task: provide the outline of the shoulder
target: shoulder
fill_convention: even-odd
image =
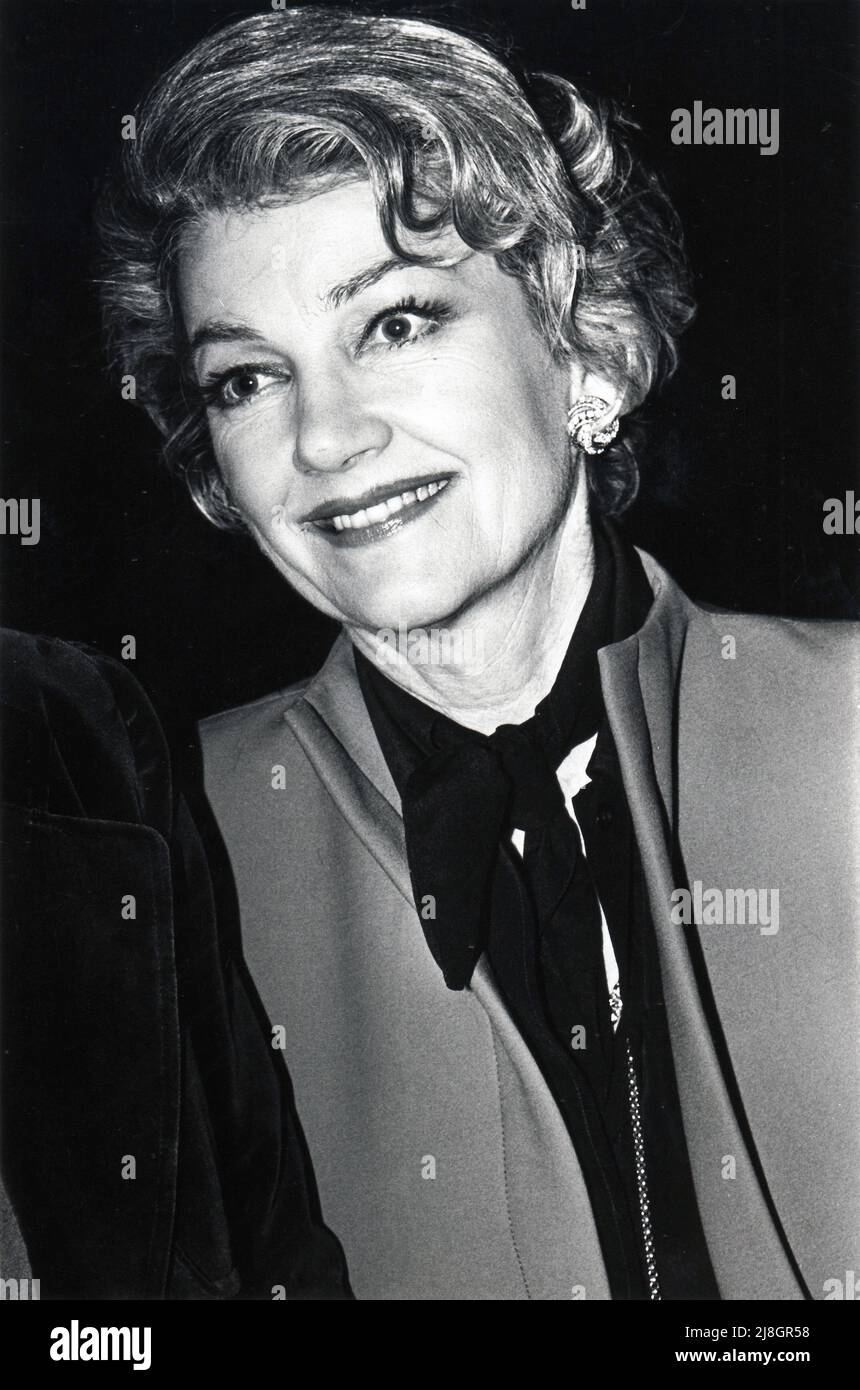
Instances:
[[[219,712],[200,721],[198,730],[207,786],[211,789],[221,785],[235,785],[243,770],[264,765],[285,764],[304,758],[288,717],[303,701],[305,694],[318,677],[312,676],[272,692],[247,703]]]
[[[818,806],[820,818],[829,815],[824,808],[850,804],[855,794],[851,789],[860,773],[860,747],[855,739],[860,695],[860,624],[849,621],[810,621],[738,613],[695,605],[688,623],[677,690],[678,755],[681,767],[698,785],[704,778],[716,803],[718,787],[724,787],[727,814],[736,815],[746,798],[749,805]]]
[[[287,728],[284,716],[302,697],[310,682],[305,680],[283,688],[244,704],[219,712],[200,721],[198,729],[207,780],[224,774],[235,768],[251,754],[272,743],[280,741]]]
[[[281,688],[247,703],[220,711],[201,720],[198,725],[201,735],[207,742],[220,739],[241,737],[244,733],[266,724],[300,700],[311,682],[310,677],[289,686]]]
[[[741,612],[689,599],[666,571],[644,551],[639,553],[655,593],[654,616],[659,626],[683,632],[681,682],[696,678],[758,693],[766,691],[771,707],[807,688],[837,698],[842,694],[857,694],[860,675],[860,622],[848,620],[808,620]],[[649,617],[639,637],[652,625]]]
[[[692,604],[685,645],[684,664],[687,671],[726,696],[749,700],[773,713],[779,710],[796,718],[857,699],[860,686],[860,623],[846,620],[802,620],[734,612]]]
[[[50,703],[97,708],[106,701],[123,701],[146,709],[151,708],[148,698],[127,665],[86,644],[4,628],[0,632],[0,697],[5,705],[22,709],[45,707]]]
[[[296,744],[293,718],[309,710],[308,701],[316,703],[329,697],[339,704],[349,701],[351,644],[342,633],[335,641],[321,669],[315,674],[245,704],[225,710],[200,721],[198,728],[205,761],[210,769],[218,762],[236,762],[263,748],[282,748],[286,741]]]
[[[856,731],[860,690],[860,623],[842,620],[802,620],[738,612],[690,600],[656,561],[640,552],[655,598],[651,612],[634,639],[639,685],[647,700],[650,734],[661,745],[671,738],[680,769],[712,787],[725,786],[728,806],[740,788],[755,785],[756,796],[800,795],[797,778],[817,787],[829,782],[841,788],[860,772]]]
[[[0,634],[0,698],[3,743],[8,755],[4,769],[4,796],[41,802],[47,795],[74,794],[93,818],[122,820],[139,818],[160,829],[168,824],[171,793],[169,756],[160,721],[144,689],[125,664],[90,646],[4,628]]]

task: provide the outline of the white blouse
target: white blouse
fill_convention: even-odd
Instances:
[[[597,737],[596,732],[591,738],[574,747],[557,769],[557,776],[562,790],[569,815],[577,826],[584,849],[584,840],[574,812],[573,797],[592,780],[587,775],[586,768],[596,745]],[[619,971],[603,909],[598,897],[598,905],[600,910],[604,961],[613,1030],[617,1028],[622,1010]],[[512,834],[512,841],[518,853],[522,856],[525,836],[523,830],[515,829]]]

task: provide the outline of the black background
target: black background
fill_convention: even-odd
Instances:
[[[586,11],[573,11],[567,0],[499,0],[420,10],[499,23],[525,64],[555,68],[590,90],[621,98],[643,127],[643,150],[662,173],[681,213],[695,270],[699,316],[684,340],[679,374],[653,405],[641,496],[625,523],[629,536],[661,559],[691,596],[736,608],[821,619],[857,615],[858,541],[822,534],[822,501],[856,486],[857,470],[858,39],[860,4],[831,0],[587,0]],[[88,641],[118,657],[123,634],[137,637],[136,668],[168,722],[196,717],[267,692],[317,669],[335,628],[294,596],[248,541],[212,529],[158,464],[158,439],[145,417],[105,376],[92,287],[92,209],[100,178],[119,141],[121,121],[162,67],[210,29],[267,5],[205,0],[1,0],[0,19],[3,53],[3,496],[41,498],[41,542],[26,548],[13,536],[0,537],[6,625]],[[780,152],[765,157],[754,147],[675,147],[669,139],[671,111],[699,100],[707,106],[780,108]],[[737,378],[737,401],[720,398],[725,373]]]

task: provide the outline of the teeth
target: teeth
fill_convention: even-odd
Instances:
[[[420,486],[416,491],[409,490],[385,500],[366,509],[361,509],[353,513],[337,515],[326,524],[332,525],[337,532],[347,529],[362,529],[379,523],[418,501],[424,501],[446,487],[449,479]]]

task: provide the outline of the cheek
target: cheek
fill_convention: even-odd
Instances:
[[[557,364],[549,364],[545,374],[526,365],[521,371],[514,370],[517,364],[506,362],[472,377],[466,420],[461,414],[461,428],[471,429],[475,445],[470,460],[477,515],[490,515],[501,506],[505,511],[506,532],[517,519],[525,520],[551,509],[567,488],[570,458],[566,425],[567,377]]]
[[[275,496],[280,483],[282,489],[285,461],[290,457],[291,444],[284,434],[283,418],[274,405],[261,402],[252,409],[239,407],[232,413],[210,419],[210,437],[214,454],[222,475],[236,503],[256,517],[260,506],[282,499]]]
[[[401,432],[459,461],[476,502],[476,521],[492,517],[504,498],[518,497],[527,491],[531,474],[559,458],[559,439],[564,439],[562,406],[553,414],[546,389],[520,379],[503,364],[494,363],[486,347],[481,351],[452,354],[436,360],[433,373],[402,399],[396,413]]]
[[[554,455],[559,434],[565,427],[569,374],[568,368],[551,357],[526,318],[518,316],[512,325],[507,319],[482,325],[481,331],[464,340],[454,352],[442,351],[434,354],[433,371],[428,386],[439,405],[442,427],[459,428],[461,435],[494,447],[524,448],[540,455],[550,442]]]

